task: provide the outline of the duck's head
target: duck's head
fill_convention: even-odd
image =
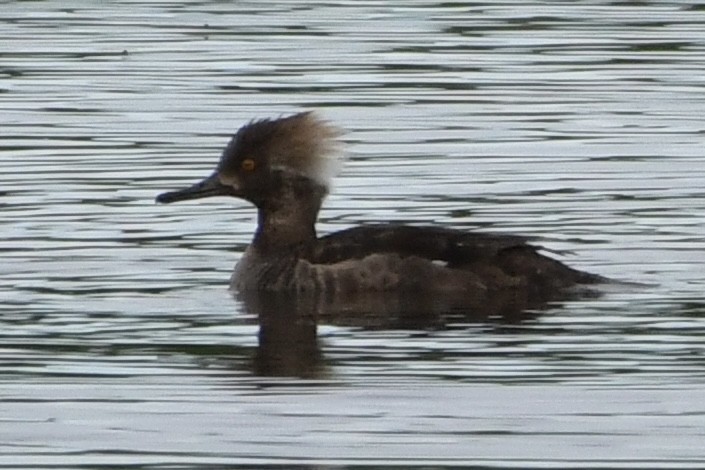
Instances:
[[[327,193],[331,180],[339,166],[338,139],[340,132],[337,128],[320,119],[312,112],[304,112],[290,116],[277,119],[265,119],[253,121],[240,128],[224,150],[216,169],[210,176],[188,188],[160,194],[155,201],[162,203],[225,195],[246,199],[260,208],[271,199],[279,197],[283,187],[295,187],[297,192],[310,190],[321,197]]]

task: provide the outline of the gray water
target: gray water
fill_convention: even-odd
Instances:
[[[705,296],[705,146],[705,5],[694,1],[468,2],[160,2],[2,1],[0,20],[0,468],[85,468],[382,467],[705,467]],[[515,319],[450,319],[435,325],[369,324],[352,319],[319,323],[317,330],[277,325],[267,345],[254,312],[227,292],[228,277],[254,231],[255,211],[242,202],[216,198],[169,206],[154,205],[155,194],[191,183],[210,173],[229,135],[251,118],[276,116],[312,108],[345,129],[347,162],[322,212],[321,234],[364,222],[392,220],[527,235],[551,249],[571,252],[562,259],[576,268],[648,286],[612,285],[600,297],[558,302]]]

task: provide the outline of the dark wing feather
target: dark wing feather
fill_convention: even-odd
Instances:
[[[362,259],[371,255],[384,253],[443,262],[450,269],[471,272],[484,282],[490,290],[499,290],[510,287],[526,289],[539,296],[549,296],[553,292],[576,284],[604,282],[604,278],[577,270],[539,252],[543,247],[530,244],[526,238],[516,236],[466,232],[447,228],[394,225],[370,225],[352,228],[320,238],[307,249],[303,257],[316,264],[332,264],[351,259]]]
[[[540,248],[528,244],[526,239],[518,236],[463,232],[458,230],[435,227],[424,227],[397,225],[367,225],[344,230],[318,239],[309,254],[311,261],[324,264],[337,262],[347,259],[359,259],[374,253],[394,253],[404,256],[415,256],[432,260],[444,261],[454,267],[494,257],[503,250],[521,248],[536,250]]]

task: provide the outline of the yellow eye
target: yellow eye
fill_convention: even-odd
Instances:
[[[249,172],[254,170],[256,165],[254,160],[252,159],[247,158],[242,161],[241,166],[242,170]]]

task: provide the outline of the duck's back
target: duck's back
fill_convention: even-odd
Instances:
[[[252,253],[245,254],[233,279],[233,286],[240,290],[257,290],[311,292],[330,294],[371,291],[424,292],[460,292],[474,297],[490,296],[496,293],[513,291],[528,297],[545,300],[574,285],[601,282],[603,278],[576,270],[540,253],[540,247],[529,244],[523,237],[464,232],[451,229],[394,225],[371,225],[349,229],[320,238],[311,243],[265,259]]]

